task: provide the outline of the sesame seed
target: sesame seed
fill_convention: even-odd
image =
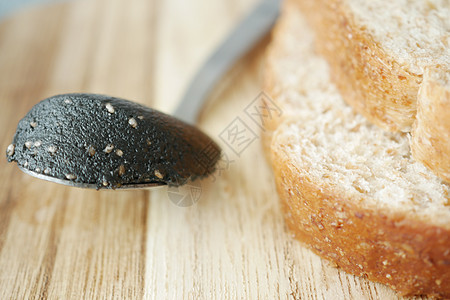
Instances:
[[[77,176],[73,174],[66,174],[65,177],[69,180],[73,180],[77,178]]]
[[[119,166],[118,175],[121,176],[125,174],[125,169],[124,165],[121,165]]]
[[[50,169],[49,168],[45,168],[47,169],[44,169],[43,173],[47,175],[50,173]]]
[[[119,149],[118,148],[115,152],[117,156],[122,157],[123,155],[123,151]]]
[[[106,187],[107,185],[108,187],[108,183],[105,179],[102,183],[102,185]]]
[[[389,274],[386,274],[386,278],[392,279],[391,278],[393,277]]]
[[[29,163],[26,161],[23,165],[24,167],[28,167]]]
[[[139,116],[138,117],[139,120],[143,120],[145,118],[141,115]]]
[[[152,143],[150,139],[147,139],[146,141],[148,146],[150,146]]]
[[[8,156],[12,156],[14,154],[15,150],[15,146],[14,144],[10,144],[7,148],[7,151],[6,152]]]
[[[69,99],[65,99],[64,101],[66,104],[70,104],[73,102]]]
[[[103,151],[106,153],[111,153],[114,148],[114,145],[112,144],[108,144]]]
[[[35,169],[35,172],[40,173],[41,171],[41,169],[39,167]]]
[[[87,150],[90,156],[94,156],[96,152],[95,148],[91,145],[87,148]]]
[[[36,147],[40,147],[42,144],[43,143],[39,140],[35,142],[34,145]]]
[[[25,142],[25,147],[29,149],[32,147],[33,143],[34,142],[28,141]]]
[[[440,286],[442,282],[443,281],[438,279],[434,281],[436,282],[435,283]]]
[[[115,114],[115,110],[114,107],[110,104],[112,103],[107,103],[105,106],[105,107],[109,113],[113,114],[114,112]]]
[[[47,148],[48,152],[50,152],[52,155],[56,153],[57,149],[57,147],[53,145],[52,145]]]
[[[163,176],[160,172],[159,170],[155,170],[154,172],[155,176],[159,178],[160,179],[164,178],[163,177]]]
[[[37,126],[37,123],[33,121],[31,123],[30,121],[30,126],[34,128]]]
[[[134,128],[138,127],[137,126],[137,122],[134,118],[130,118],[128,121],[129,125],[133,127]]]

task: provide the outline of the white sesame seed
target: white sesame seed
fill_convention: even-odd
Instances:
[[[23,165],[24,167],[28,167],[29,163],[26,161]]]
[[[25,142],[25,147],[29,149],[32,147],[33,143],[34,142],[28,141]]]
[[[117,156],[122,157],[123,155],[123,151],[119,149],[118,148],[115,152]]]
[[[7,148],[7,151],[6,152],[8,156],[12,156],[14,154],[15,150],[15,146],[14,144],[10,144]]]
[[[103,151],[106,153],[111,153],[114,148],[114,145],[112,144],[108,144]]]
[[[138,117],[139,120],[143,120],[145,118],[141,115],[139,116]]]
[[[35,171],[35,172],[40,173],[41,171],[41,169],[40,168],[36,168]]]
[[[34,128],[37,126],[37,123],[33,121],[31,123],[30,121],[30,126]]]
[[[108,187],[108,183],[105,179],[102,183],[102,185],[106,187],[107,185]]]
[[[90,156],[94,156],[96,152],[95,148],[91,145],[87,148],[87,150]]]
[[[64,101],[66,104],[70,104],[73,102],[69,99],[65,99]]]
[[[155,170],[154,172],[155,176],[159,178],[160,179],[164,178],[163,177],[163,176],[160,172],[159,170]]]
[[[47,169],[44,169],[43,173],[47,175],[50,173],[50,169],[49,168],[45,168]]]
[[[121,165],[119,166],[118,175],[121,176],[125,174],[125,169],[124,165]]]
[[[386,278],[391,279],[393,277],[389,274],[386,274]]]
[[[36,147],[40,147],[42,144],[43,143],[39,140],[35,142],[34,145]]]
[[[112,103],[107,103],[105,106],[105,107],[109,113],[113,114],[114,112],[115,114],[115,110],[114,107],[110,104]]]
[[[69,180],[73,180],[77,178],[77,176],[73,174],[66,174],[65,177]]]
[[[134,118],[130,118],[128,121],[129,125],[133,127],[134,128],[138,127],[137,126],[137,122]]]
[[[47,149],[52,155],[56,153],[57,149],[57,147],[53,145],[50,145]]]

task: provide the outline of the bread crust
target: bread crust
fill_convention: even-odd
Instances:
[[[261,133],[261,140],[264,152],[267,160],[270,161],[270,156],[268,155],[270,152],[270,146],[272,138],[273,133],[280,123],[282,119],[282,116],[275,115],[267,120],[266,120],[265,124],[264,129]],[[273,66],[272,65],[273,62],[269,59],[270,56],[266,54],[264,62],[264,71],[265,69],[263,80],[263,91],[271,91],[270,97],[278,97],[278,95],[275,95],[275,81],[273,77],[274,72],[268,71],[266,70],[272,70]],[[275,34],[276,28],[271,35]],[[262,100],[265,101],[265,99]]]
[[[321,180],[311,177],[310,172],[302,166],[293,165],[292,158],[286,151],[287,146],[278,144],[275,135],[272,147],[272,164],[276,181],[276,185],[284,211],[285,220],[297,239],[309,246],[315,253],[335,263],[346,272],[388,285],[402,295],[430,295],[446,298],[450,296],[450,230],[428,224],[420,220],[412,219],[404,213],[399,213],[368,206],[362,206],[358,199],[351,199],[339,193],[338,188],[325,185]]]
[[[359,25],[342,0],[321,1],[297,0],[298,5],[307,19],[315,30],[317,50],[326,58],[330,65],[332,79],[337,86],[346,102],[347,102],[373,123],[389,131],[410,131],[416,112],[417,93],[423,76],[410,73],[400,66],[394,58],[389,56],[385,51],[373,38],[363,26]]]
[[[417,160],[421,162],[437,175],[446,181],[450,183],[450,118],[449,114],[450,110],[450,87],[446,84],[450,74],[446,74],[446,72],[438,69],[430,68],[425,71],[423,83],[419,91],[417,118],[412,131],[411,148],[413,157]]]
[[[271,33],[271,41],[266,49],[266,52],[264,56],[264,63],[263,86],[263,90],[269,92],[268,96],[273,100],[277,99],[281,91],[276,90],[277,83],[277,79],[275,77],[275,72],[273,71],[275,67],[276,61],[273,61],[272,57],[269,53],[272,51],[277,51],[273,46],[272,42],[275,36],[281,34],[280,31],[282,27],[278,23],[278,26],[275,26]],[[266,160],[270,162],[270,150],[272,139],[273,133],[281,123],[283,119],[286,119],[286,113],[285,108],[278,100],[278,103],[283,114],[279,115],[275,114],[272,118],[267,119],[264,125],[264,129],[261,134],[261,140],[262,146],[265,154]]]

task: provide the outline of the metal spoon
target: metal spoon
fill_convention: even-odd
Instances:
[[[195,123],[199,112],[210,90],[230,67],[271,29],[279,13],[279,0],[264,0],[242,21],[209,59],[196,75],[173,117],[152,109],[124,99],[95,94],[66,94],[50,97],[36,104],[19,123],[12,142],[6,150],[8,162],[16,162],[21,170],[28,174],[41,179],[81,188],[108,188],[113,189],[155,187],[163,185],[179,186],[189,181],[207,176],[213,172],[221,153],[220,147],[204,133],[188,123]]]

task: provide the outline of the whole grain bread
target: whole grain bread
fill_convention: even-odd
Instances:
[[[314,36],[303,16],[291,0],[284,4],[282,16],[273,33],[273,39],[266,54],[265,84],[266,91],[282,110],[284,114],[267,124],[264,146],[269,153],[276,180],[276,185],[284,210],[286,222],[297,238],[322,257],[332,261],[347,272],[386,284],[403,295],[417,295],[421,294],[450,297],[450,186],[411,157],[408,134],[387,132],[373,125],[344,102],[335,85],[331,82],[329,66],[325,59],[316,53],[314,47]]]
[[[300,7],[318,37],[315,42],[317,49],[329,61],[333,81],[337,86],[346,102],[352,106],[372,122],[386,130],[408,132],[414,127],[412,134],[414,141],[411,145],[413,156],[449,183],[450,163],[450,141],[449,136],[450,126],[433,126],[431,121],[435,119],[450,119],[450,110],[438,111],[420,107],[425,104],[439,102],[449,106],[450,100],[447,94],[440,92],[449,84],[434,80],[433,88],[426,88],[428,101],[419,101],[419,90],[423,84],[427,84],[425,78],[425,73],[435,71],[439,74],[450,72],[450,0],[395,0],[366,1],[362,0],[295,0],[296,4]],[[432,147],[423,146],[420,142],[434,141]],[[417,116],[419,109],[421,116]],[[416,120],[420,123],[416,126]]]

